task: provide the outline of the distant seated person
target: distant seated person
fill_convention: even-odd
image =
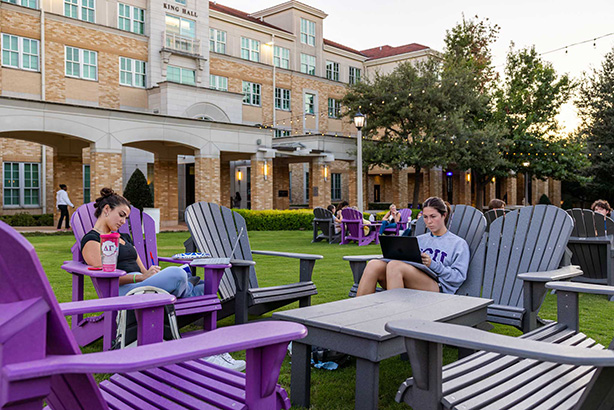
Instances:
[[[342,212],[341,212],[344,208],[349,206],[349,204],[348,202],[344,200],[338,205],[334,214],[336,218],[340,221],[342,220]]]
[[[495,198],[490,201],[488,206],[489,210],[498,209],[504,210],[506,205],[506,204],[503,200]]]
[[[333,215],[333,219],[335,226],[335,233],[339,233],[341,230],[340,226],[341,220],[340,218],[337,218],[336,213],[336,207],[332,204],[327,207],[327,208],[332,214]]]
[[[469,247],[465,240],[448,231],[446,227],[451,210],[449,204],[438,197],[431,197],[424,202],[422,210],[424,222],[430,232],[416,237],[420,246],[423,265],[428,268],[437,275],[438,280],[433,279],[420,269],[404,261],[381,259],[369,261],[365,269],[357,290],[357,296],[375,293],[378,282],[383,289],[405,288],[454,294],[466,279],[470,256]]]
[[[599,199],[594,202],[591,206],[591,210],[602,215],[606,217],[610,217],[612,209],[609,204],[606,200]]]
[[[401,214],[397,209],[395,204],[391,204],[388,212],[384,215],[381,226],[379,232],[382,236],[387,228],[396,228],[397,224],[401,219]]]

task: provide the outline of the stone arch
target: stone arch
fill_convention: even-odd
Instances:
[[[222,122],[230,122],[229,116],[218,106],[211,103],[204,102],[200,102],[195,104],[191,106],[185,111],[183,115],[190,118],[199,118]]]

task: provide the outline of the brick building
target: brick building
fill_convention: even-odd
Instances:
[[[3,168],[1,213],[29,212],[34,213],[51,212],[55,207],[55,192],[59,183],[66,183],[75,205],[92,200],[102,186],[110,186],[120,193],[135,168],[140,168],[154,185],[155,206],[161,209],[162,224],[173,224],[181,219],[186,205],[203,199],[229,205],[236,192],[242,197],[241,206],[260,209],[326,205],[341,198],[356,202],[355,130],[348,120],[340,118],[340,101],[348,85],[376,71],[387,73],[401,61],[414,61],[438,54],[433,49],[415,44],[398,47],[383,46],[359,52],[323,37],[325,12],[294,0],[251,14],[212,2],[192,0],[1,0],[0,5],[0,31],[2,39],[0,78],[0,159]],[[394,201],[403,204],[412,193],[412,172],[373,169],[365,180],[365,202]],[[432,170],[423,176],[426,195],[454,192],[454,203],[471,201],[470,186],[462,172],[454,172],[454,188],[445,175],[448,170]],[[506,183],[505,192],[516,194],[516,185]]]

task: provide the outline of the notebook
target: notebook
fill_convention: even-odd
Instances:
[[[240,241],[244,228],[241,229],[237,237],[229,257],[213,258],[207,258],[195,259],[191,264],[197,265],[201,265],[205,264],[210,265],[225,265],[229,264]]]

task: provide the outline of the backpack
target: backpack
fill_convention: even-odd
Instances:
[[[123,310],[118,312],[117,319],[117,329],[116,338],[111,349],[121,349],[127,347],[132,347],[136,346],[137,336],[137,325],[136,316],[133,310]],[[164,325],[164,331],[163,340],[172,340],[179,339],[180,335],[177,323],[174,305],[170,304],[165,306]],[[135,288],[126,294],[126,296],[138,294],[156,293],[157,294],[169,294],[165,290],[151,286],[143,286]]]

